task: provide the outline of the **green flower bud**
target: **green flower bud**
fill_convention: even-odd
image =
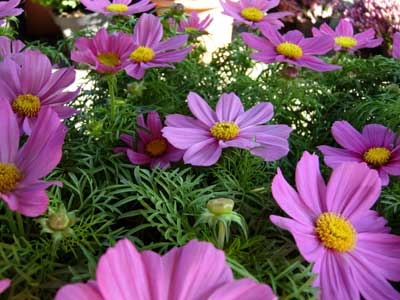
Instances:
[[[219,198],[208,201],[207,205],[207,209],[212,213],[215,215],[221,215],[233,213],[232,212],[235,204],[233,200],[228,198]]]

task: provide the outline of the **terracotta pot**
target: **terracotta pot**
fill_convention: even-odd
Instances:
[[[52,18],[52,9],[49,7],[45,7],[36,3],[34,3],[30,0],[26,0],[24,8],[25,9],[26,25],[26,33],[31,36],[40,37],[52,36],[55,35],[60,34],[60,30],[58,26],[54,22]]]

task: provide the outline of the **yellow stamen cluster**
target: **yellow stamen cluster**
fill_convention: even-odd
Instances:
[[[293,43],[287,42],[285,42],[280,44],[276,47],[276,51],[280,54],[284,56],[292,59],[296,59],[301,57],[303,56],[303,52],[301,47]]]
[[[345,36],[338,36],[340,37],[336,37],[335,40],[336,45],[340,46],[347,49],[357,46],[357,40],[351,37]]]
[[[130,54],[130,59],[136,62],[146,62],[150,61],[154,58],[155,54],[152,48],[140,46]]]
[[[100,63],[107,66],[114,67],[115,67],[121,64],[119,56],[115,53],[111,52],[106,52],[108,53],[101,53],[97,55],[97,57]]]
[[[371,148],[363,154],[364,161],[368,163],[369,164],[376,166],[380,166],[384,165],[388,163],[391,157],[391,152],[389,149],[382,147],[373,147],[375,148]]]
[[[36,117],[40,109],[41,105],[40,99],[36,96],[30,94],[26,94],[24,95],[19,95],[12,103],[12,108],[14,112],[21,116],[28,117]]]
[[[342,217],[336,213],[329,212],[325,213],[322,213],[318,218],[315,224],[315,230],[320,240],[326,248],[342,252],[352,251],[355,247],[357,238],[357,234],[353,226],[349,221]]]
[[[257,8],[253,7],[246,7],[248,8],[244,8],[241,12],[241,15],[247,20],[255,22],[257,22],[263,19],[264,15],[264,12],[261,10]]]
[[[219,140],[225,140],[225,141],[234,139],[239,133],[240,129],[237,124],[236,124],[232,122],[216,122],[210,129],[211,134],[216,138]]]
[[[128,6],[124,4],[111,4],[106,7],[106,9],[107,11],[112,12],[122,13],[127,11],[128,10]]]
[[[163,138],[160,138],[153,140],[146,144],[145,149],[146,152],[153,157],[157,157],[160,156],[166,152],[168,147],[167,141]]]
[[[22,174],[14,164],[6,163],[0,163],[0,193],[4,194],[13,191],[17,185],[18,181],[22,178]]]

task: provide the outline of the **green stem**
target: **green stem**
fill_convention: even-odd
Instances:
[[[226,231],[224,223],[225,222],[219,221],[218,226],[218,237],[217,246],[219,249],[223,249],[224,247]]]
[[[12,232],[17,235],[18,230],[17,227],[16,223],[14,219],[13,212],[9,209],[7,207],[6,211],[6,215],[7,219],[9,222],[9,226]]]
[[[111,116],[111,119],[112,123],[113,123],[115,119],[116,109],[116,99],[115,95],[116,79],[115,75],[109,75],[107,79],[108,83],[108,87],[110,96]]]
[[[25,236],[24,224],[23,221],[21,214],[17,213],[16,214],[17,224],[19,232],[19,233],[21,236]]]

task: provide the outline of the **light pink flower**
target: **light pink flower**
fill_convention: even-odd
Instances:
[[[107,299],[118,300],[231,300],[273,300],[277,299],[269,286],[257,283],[249,279],[235,280],[231,270],[225,260],[224,252],[215,248],[211,243],[192,241],[180,248],[174,248],[162,256],[152,251],[144,251],[139,253],[131,242],[127,238],[117,242],[115,247],[109,249],[101,258],[97,267],[96,280],[85,284],[81,283],[66,285],[57,292],[55,300],[103,300]]]
[[[146,69],[157,67],[161,67],[174,68],[174,66],[168,63],[182,61],[192,49],[192,47],[176,50],[184,46],[188,38],[188,34],[176,36],[161,42],[163,35],[163,28],[158,17],[148,14],[143,14],[135,25],[133,39],[134,50],[130,55],[130,62],[125,69],[127,74],[138,80],[144,76]]]
[[[310,38],[305,38],[301,32],[297,30],[290,31],[283,35],[282,35],[275,29],[262,27],[261,30],[266,39],[249,33],[242,33],[241,35],[245,43],[250,47],[260,51],[249,56],[256,60],[268,64],[276,62],[284,62],[302,67],[304,67],[321,72],[336,70],[342,68],[339,66],[328,64],[313,55],[324,55],[332,49],[332,43],[331,38],[326,36]]]
[[[43,54],[38,51],[27,50],[22,53],[11,58],[6,58],[0,64],[0,101],[8,101],[12,106],[14,111],[17,115],[20,126],[25,133],[30,134],[39,113],[43,108],[50,107],[58,114],[60,118],[65,119],[70,117],[78,111],[74,109],[63,105],[73,99],[79,94],[80,88],[73,92],[63,92],[63,90],[75,81],[75,70],[72,68],[64,68],[52,73],[52,66],[49,59]]]
[[[6,22],[5,21],[1,19],[2,18],[10,16],[16,16],[20,15],[23,11],[23,9],[17,8],[16,7],[20,4],[20,0],[11,0],[7,1],[0,1],[0,21],[0,25],[2,25]]]
[[[217,104],[215,113],[209,106],[198,94],[191,92],[188,96],[188,104],[190,110],[197,119],[175,113],[166,117],[167,126],[161,131],[171,144],[180,149],[186,150],[183,158],[185,163],[200,166],[211,166],[219,160],[223,149],[230,147],[240,148],[248,150],[253,154],[261,157],[267,161],[274,161],[286,156],[289,150],[288,138],[292,129],[286,125],[261,125],[273,118],[273,107],[271,103],[265,102],[256,105],[245,112],[240,100],[234,93],[222,94]]]
[[[400,59],[400,32],[396,32],[394,35],[393,39],[392,56],[397,59]]]
[[[121,32],[109,34],[106,29],[101,28],[92,39],[89,39],[84,37],[78,38],[75,42],[75,48],[78,49],[71,52],[71,59],[77,62],[88,64],[99,73],[115,73],[127,66],[129,57],[134,48],[132,44],[132,36]]]
[[[235,23],[242,23],[247,25],[254,29],[264,27],[269,27],[277,29],[283,28],[284,24],[279,20],[282,18],[293,14],[290,12],[285,12],[267,13],[267,11],[278,6],[280,1],[281,0],[243,0],[237,1],[225,0],[220,2],[224,10],[223,14],[233,17]]]
[[[0,281],[0,293],[4,292],[11,284],[11,280],[7,279],[3,279],[1,280]]]
[[[190,34],[198,32],[205,32],[206,28],[210,25],[213,20],[213,18],[209,15],[201,21],[198,13],[194,11],[195,12],[191,12],[187,19],[182,19],[176,28],[177,32],[182,32]]]
[[[291,218],[287,218],[271,215],[270,219],[275,225],[290,231],[302,256],[309,262],[315,263],[312,270],[318,276],[313,285],[320,288],[320,300],[360,300],[360,293],[365,300],[395,300],[400,299],[400,293],[395,290],[387,280],[400,281],[400,237],[387,233],[391,230],[386,225],[387,221],[374,211],[370,210],[379,197],[381,190],[381,183],[377,172],[368,168],[365,163],[347,163],[342,165],[334,170],[327,185],[321,175],[319,169],[318,156],[305,152],[296,169],[296,192],[287,182],[279,169],[272,183],[272,194],[278,204]]]
[[[321,25],[320,29],[314,28],[312,30],[315,37],[325,36],[329,36],[333,45],[333,49],[336,51],[347,51],[351,53],[357,50],[364,48],[374,48],[378,46],[382,43],[383,39],[381,38],[375,38],[375,32],[372,28],[365,31],[361,33],[355,34],[351,22],[344,19],[341,19],[335,30],[335,31],[331,28],[325,23]]]
[[[81,2],[87,9],[91,11],[100,13],[106,16],[123,15],[131,15],[148,11],[155,7],[155,4],[148,0],[141,0],[135,3],[131,0],[111,0],[113,1],[105,0],[81,0]]]
[[[121,134],[121,140],[125,142],[129,147],[120,147],[115,149],[114,152],[125,152],[132,164],[141,165],[149,164],[152,169],[156,167],[162,168],[166,168],[170,166],[170,162],[176,162],[182,159],[183,151],[178,149],[173,146],[163,137],[161,132],[163,125],[157,112],[149,112],[147,116],[147,122],[145,122],[143,115],[137,115],[137,126],[138,124],[137,134],[138,138],[137,143],[137,151],[135,151],[133,136],[125,134]]]
[[[324,155],[324,160],[327,165],[332,168],[337,168],[343,163],[348,161],[361,162],[366,162],[369,167],[378,171],[382,181],[382,185],[388,185],[389,181],[389,175],[400,176],[400,148],[399,141],[395,141],[395,134],[388,128],[379,124],[374,124],[366,125],[360,133],[355,129],[347,121],[336,121],[333,125],[331,130],[333,136],[338,144],[345,149],[336,148],[328,146],[319,146],[318,148]]]
[[[9,56],[12,56],[19,53],[25,46],[26,45],[22,42],[18,40],[12,40],[4,36],[0,36],[0,61]]]
[[[60,121],[56,113],[51,108],[45,108],[40,111],[37,120],[36,125],[23,147],[19,149],[20,135],[19,128],[16,117],[7,101],[0,101],[0,114],[2,121],[0,128],[0,198],[3,199],[11,210],[17,211],[26,216],[33,217],[39,216],[47,210],[48,204],[48,198],[46,194],[45,189],[60,182],[50,182],[42,181],[41,178],[45,177],[56,167],[60,160],[62,155],[62,147],[67,129]]]

